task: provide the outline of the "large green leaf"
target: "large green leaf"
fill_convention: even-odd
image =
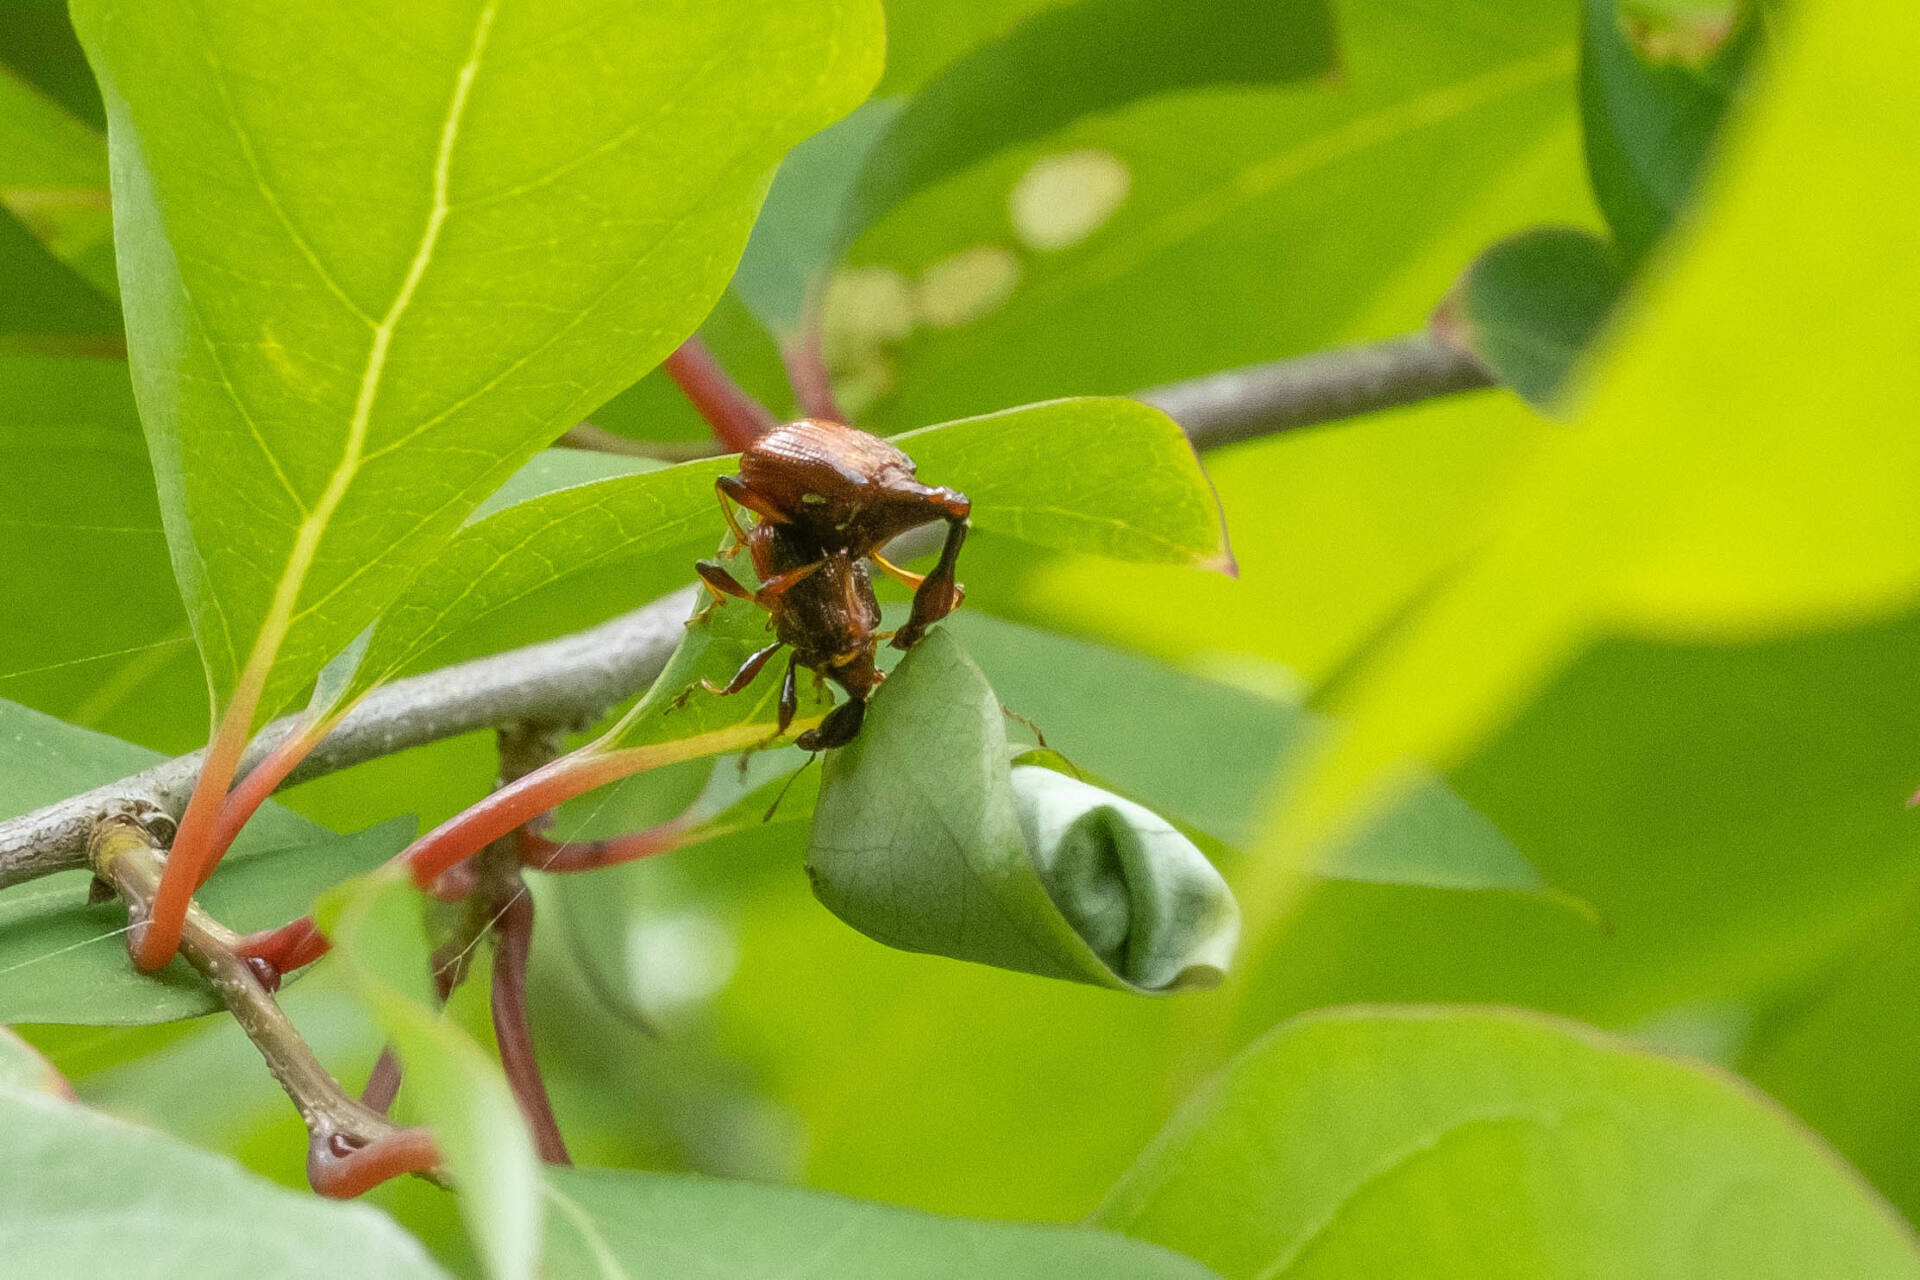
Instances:
[[[857,1280],[965,1280],[988,1276],[1019,1280],[1202,1280],[1212,1274],[1198,1264],[1163,1250],[1086,1228],[957,1220],[785,1188],[602,1169],[554,1169],[546,1175],[552,1209],[545,1263],[554,1280],[598,1280],[617,1275],[671,1275],[680,1280],[767,1280],[807,1273]]]
[[[955,61],[908,100],[878,103],[795,152],[783,167],[736,284],[761,319],[778,332],[793,333],[808,305],[819,303],[820,274],[869,225],[916,192],[1009,147],[1045,136],[1080,118],[1163,93],[1217,86],[1279,84],[1333,71],[1336,41],[1326,0],[1084,0],[1044,9]],[[1077,191],[1069,182],[1044,199],[1035,217],[1059,216],[1073,202]]]
[[[322,901],[315,917],[334,945],[338,966],[355,997],[389,1036],[406,1072],[410,1095],[424,1116],[460,1194],[462,1214],[491,1280],[533,1280],[541,1244],[542,1222],[538,1159],[514,1098],[495,1061],[459,1026],[442,1015],[432,995],[432,953],[421,915],[422,898],[401,871],[389,868],[341,886]]]
[[[0,894],[0,1021],[129,1025],[191,1017],[221,1008],[219,1001],[181,958],[156,978],[134,972],[123,947],[127,910],[115,901],[88,906],[89,872],[73,871],[46,877]],[[276,805],[267,805],[236,844],[229,873],[206,886],[200,900],[222,922],[242,931],[272,927],[304,912],[316,896],[336,882],[386,861],[406,844],[414,827],[410,821],[392,821],[351,836],[338,836]],[[12,703],[0,702],[0,815],[14,816],[159,763],[156,753],[59,722]]]
[[[191,640],[169,564],[152,479],[124,362],[0,356],[0,561],[7,565],[7,624],[0,628],[0,694],[76,722],[181,751],[205,736],[204,681],[191,656]],[[75,591],[89,582],[102,589],[88,607],[75,608]]]
[[[1760,0],[1728,0],[1684,9],[1628,0],[1583,0],[1581,94],[1588,166],[1596,197],[1628,261],[1638,259],[1666,231],[1693,192],[1745,69],[1760,48],[1762,28]]]
[[[35,1048],[7,1027],[0,1026],[0,1089],[45,1094],[56,1097],[70,1097],[71,1089],[67,1082]]]
[[[1230,1278],[1350,1277],[1702,1280],[1920,1276],[1920,1255],[1910,1231],[1843,1163],[1767,1100],[1730,1078],[1537,1017],[1492,1011],[1359,1009],[1300,1019],[1276,1029],[1187,1105],[1119,1184],[1095,1219],[1105,1226],[1190,1253]]]
[[[345,1273],[374,1280],[432,1280],[446,1275],[415,1241],[383,1214],[365,1206],[332,1203],[270,1184],[220,1156],[53,1098],[0,1086],[0,1121],[8,1135],[9,1159],[0,1163],[0,1254],[15,1274],[61,1280],[110,1275],[150,1277],[154,1280],[240,1280],[268,1269],[276,1276],[322,1280]]]
[[[0,66],[0,204],[20,218],[49,249],[99,290],[111,297],[117,290],[112,252],[106,147],[100,134],[62,109],[11,68]],[[24,4],[16,2],[9,10],[9,42],[17,37],[12,24],[22,20]],[[59,6],[52,19],[65,27],[64,6]],[[91,92],[91,81],[81,60],[79,70]],[[15,282],[9,277],[9,295]]]
[[[896,442],[916,459],[925,475],[964,489],[974,504],[973,524],[1041,546],[1081,551],[1132,562],[1166,563],[1227,570],[1233,564],[1217,502],[1187,438],[1165,414],[1131,399],[1085,399],[1054,401],[905,433]]]
[[[116,305],[45,248],[12,213],[0,206],[0,276],[7,284],[0,296],[0,352],[40,352],[52,354],[115,355],[120,344],[121,321]]]
[[[768,169],[788,145],[853,105],[878,71],[879,15],[871,0],[617,6],[547,5],[528,10],[455,0],[406,7],[313,5],[266,14],[232,3],[207,12],[180,1],[125,10],[82,2],[75,17],[108,99],[118,236],[136,376],[177,569],[217,696],[277,709],[374,618],[436,543],[538,447],[671,350],[713,302],[749,229]]]
[[[1904,357],[1920,339],[1920,275],[1892,176],[1920,136],[1920,85],[1909,72],[1920,51],[1920,13],[1885,0],[1848,0],[1805,14],[1690,240],[1678,246],[1670,273],[1650,285],[1597,378],[1582,430],[1545,439],[1535,464],[1517,480],[1483,547],[1386,641],[1331,705],[1346,727],[1275,840],[1297,856],[1316,839],[1351,823],[1409,756],[1443,767],[1458,760],[1599,630],[1737,639],[1792,632],[1890,615],[1920,592],[1920,438],[1908,428],[1908,407],[1920,390],[1920,368]]]

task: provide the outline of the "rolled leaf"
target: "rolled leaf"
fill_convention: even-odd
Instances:
[[[1229,890],[1201,853],[1157,816],[1132,803],[1043,769],[1011,766],[1000,704],[981,672],[944,630],[936,630],[904,658],[877,696],[859,737],[827,757],[806,863],[816,896],[843,921],[886,945],[1144,994],[1218,983],[1238,935],[1238,912]]]
[[[1133,987],[1156,990],[1218,985],[1230,964],[1239,933],[1238,908],[1223,880],[1199,849],[1161,816],[1129,800],[1052,769],[1018,764],[1010,773],[1022,835],[1050,896],[1103,963]]]

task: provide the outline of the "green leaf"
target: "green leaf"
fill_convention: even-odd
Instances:
[[[1548,412],[1563,401],[1571,375],[1625,287],[1626,276],[1612,247],[1593,234],[1568,228],[1541,228],[1495,244],[1470,265],[1435,322],[1448,338],[1468,350],[1503,382],[1536,406]]]
[[[1743,0],[1688,13],[1660,12],[1634,0],[1583,0],[1581,92],[1587,161],[1595,195],[1629,263],[1640,258],[1670,226],[1696,186],[1746,67],[1761,46],[1761,25],[1756,4]]]
[[[0,694],[72,721],[182,750],[197,744],[206,732],[204,680],[191,655],[191,641],[167,555],[153,482],[124,362],[0,355],[0,562],[7,565],[7,625],[0,628]],[[79,583],[113,584],[84,608],[75,608],[74,590]]]
[[[127,911],[116,901],[87,906],[90,873],[75,871],[45,877],[0,893],[0,1021],[135,1025],[195,1016],[217,1010],[221,1004],[181,958],[156,978],[133,970],[123,948]],[[236,843],[227,872],[204,888],[198,898],[217,919],[241,932],[271,927],[303,913],[319,894],[342,879],[381,864],[405,846],[414,831],[411,820],[395,819],[350,836],[339,836],[270,803]],[[0,702],[0,814],[11,817],[146,768],[162,760],[156,753],[62,723],[12,703]]]
[[[1635,1049],[1570,1024],[1499,1011],[1361,1008],[1301,1018],[1274,1030],[1183,1109],[1111,1194],[1096,1222],[1189,1253],[1230,1279],[1368,1276],[1793,1280],[1812,1275],[1876,1278],[1920,1276],[1920,1258],[1909,1230],[1831,1153],[1774,1104],[1727,1076]]]
[[[1220,566],[1230,562],[1216,505],[1187,439],[1165,414],[1131,400],[1062,401],[929,428],[900,437],[928,477],[966,489],[973,501],[975,526],[1050,546],[1086,549],[1124,559]],[[443,545],[377,625],[369,651],[339,705],[424,660],[443,642],[542,591],[589,574],[617,575],[623,600],[636,605],[690,578],[693,563],[725,530],[715,505],[714,480],[737,466],[727,457],[568,487],[512,504],[466,526]],[[702,659],[673,672],[674,697],[704,677],[722,685],[748,654],[768,643],[764,613],[729,604],[723,615],[761,623],[741,633],[752,647],[728,646],[713,662]],[[701,721],[682,715],[673,722],[687,737]],[[728,704],[743,715],[756,706],[743,695]],[[623,730],[621,743],[640,740]]]
[[[388,1034],[404,1067],[409,1091],[426,1119],[460,1194],[462,1212],[472,1239],[493,1280],[531,1280],[536,1271],[542,1228],[539,1163],[514,1098],[496,1062],[459,1026],[442,1015],[431,996],[431,950],[421,915],[422,898],[402,873],[389,868],[341,886],[321,902],[315,918],[332,943],[338,966],[357,1000]]]
[[[634,607],[691,579],[693,562],[715,543],[721,521],[715,502],[714,478],[734,470],[732,459],[714,459],[575,485],[515,503],[468,524],[442,545],[377,623],[369,648],[337,705],[344,707],[376,685],[431,658],[437,644],[546,589],[594,572],[619,573]]]
[[[1173,1253],[1082,1227],[966,1221],[780,1187],[601,1169],[551,1169],[546,1178],[553,1210],[545,1263],[553,1280],[597,1280],[616,1275],[672,1274],[685,1280],[767,1280],[795,1275],[796,1264],[810,1273],[854,1280],[967,1280],[988,1276],[1013,1280],[1206,1280],[1208,1269]]]
[[[344,1274],[374,1280],[431,1280],[446,1276],[413,1238],[371,1207],[329,1202],[270,1183],[223,1157],[50,1097],[0,1087],[0,1122],[8,1136],[9,1158],[0,1164],[0,1254],[16,1274],[62,1280],[109,1275],[168,1280],[239,1280],[260,1275],[264,1265],[289,1280],[330,1280]]]
[[[730,287],[769,331],[786,341],[798,334],[808,308],[820,302],[821,275],[843,250],[842,224],[846,199],[868,155],[905,104],[899,99],[871,99],[839,122],[795,147],[781,164]]]
[[[1907,893],[1891,919],[1876,921],[1863,938],[1823,972],[1810,990],[1794,990],[1761,1016],[1755,1035],[1738,1059],[1742,1072],[1800,1116],[1851,1161],[1910,1218],[1920,1206],[1920,1174],[1910,1158],[1912,1133],[1920,1110],[1920,1086],[1913,1069],[1920,1031],[1913,993],[1920,989],[1920,914]]]
[[[1905,356],[1920,339],[1920,263],[1907,253],[1908,227],[1893,211],[1902,191],[1891,176],[1920,138],[1920,84],[1908,73],[1920,56],[1920,15],[1881,0],[1846,0],[1804,15],[1693,233],[1623,324],[1578,430],[1543,439],[1536,460],[1517,477],[1480,547],[1377,651],[1328,707],[1344,727],[1273,842],[1274,861],[1299,858],[1394,789],[1391,775],[1411,758],[1442,769],[1457,762],[1596,635],[1613,630],[1691,639],[1748,640],[1887,617],[1920,592],[1920,440],[1906,426],[1907,407],[1920,393],[1920,373]],[[1842,74],[1833,59],[1858,55],[1866,61]]]
[[[1582,222],[1591,216],[1578,175],[1571,90],[1576,58],[1564,0],[1454,0],[1443,11],[1414,6],[1349,5],[1340,16],[1340,78],[1282,90],[1167,94],[1081,119],[1041,140],[1008,149],[902,204],[854,245],[847,284],[870,278],[889,283],[906,302],[907,333],[872,340],[881,398],[861,421],[871,429],[915,425],[1068,394],[1116,393],[1420,325],[1470,254],[1495,237],[1543,220]],[[1011,206],[1055,187],[1126,192],[1071,246],[1031,252],[1010,223]],[[973,309],[930,315],[923,295],[955,267],[991,258],[1018,268],[1011,291],[981,295]]]
[[[0,67],[0,204],[17,216],[52,253],[80,274],[94,289],[111,298],[117,294],[111,239],[107,157],[104,139],[93,128],[72,116],[11,68]],[[13,25],[26,18],[21,0],[15,0],[9,11],[9,41],[18,37]],[[86,91],[92,93],[92,79],[74,50]],[[51,20],[65,28],[65,6],[61,4]],[[114,311],[114,334],[119,335],[118,312]]]
[[[963,488],[973,502],[973,525],[1043,547],[1084,551],[1119,560],[1187,565],[1231,572],[1233,562],[1218,504],[1189,442],[1176,423],[1156,409],[1125,398],[1084,398],[1049,402],[908,432],[894,440],[917,461],[922,475]]]
[[[1150,811],[1042,769],[1011,769],[999,703],[979,671],[944,631],[935,631],[908,653],[876,696],[859,737],[826,758],[806,859],[815,894],[841,919],[887,945],[1128,990],[1156,992],[1219,983],[1238,935],[1238,913],[1229,890],[1200,852]]]
[[[44,247],[13,214],[0,207],[0,276],[7,284],[0,296],[0,353],[27,352],[60,355],[113,355],[120,344],[121,321],[117,307]]]
[[[185,0],[114,12],[101,0],[82,0],[75,18],[108,100],[119,243],[137,391],[156,462],[175,563],[217,698],[280,708],[381,611],[440,540],[544,443],[671,351],[713,303],[747,234],[770,166],[789,144],[851,107],[878,73],[879,12],[871,0],[754,0],[736,5],[511,6],[442,0],[396,13],[385,5],[309,5],[275,23],[238,9],[198,12]]]
[[[71,1086],[34,1047],[10,1029],[0,1025],[0,1092],[40,1093],[59,1098],[71,1098]]]
[[[1336,49],[1333,21],[1323,0],[1083,0],[1042,12],[959,60],[919,91],[870,151],[847,202],[839,244],[844,245],[909,196],[1005,148],[1042,137],[1084,116],[1115,110],[1133,101],[1177,90],[1218,85],[1273,85],[1332,71]]]

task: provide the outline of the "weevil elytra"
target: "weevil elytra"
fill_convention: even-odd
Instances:
[[[753,601],[770,612],[776,642],[750,656],[725,687],[708,686],[712,693],[731,694],[745,688],[782,646],[792,649],[779,703],[779,734],[785,732],[797,708],[796,667],[806,667],[845,690],[847,700],[796,741],[808,751],[843,746],[858,734],[868,697],[884,678],[874,661],[877,644],[888,635],[878,630],[881,614],[872,588],[870,564],[915,589],[910,619],[890,637],[895,648],[907,649],[962,602],[965,593],[955,577],[958,555],[967,533],[971,502],[959,491],[919,483],[913,461],[892,444],[850,426],[811,418],[782,426],[755,441],[741,456],[738,473],[715,481],[720,505],[739,545],[748,550],[761,586],[749,591],[717,560],[702,560],[695,568],[712,592]],[[885,559],[881,549],[897,535],[936,520],[949,525],[938,562],[926,576],[906,572]],[[743,529],[734,505],[759,517]]]

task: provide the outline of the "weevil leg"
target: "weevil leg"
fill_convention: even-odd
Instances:
[[[797,712],[798,696],[796,677],[797,655],[790,659],[783,681],[779,697],[776,739],[786,734]]]
[[[796,742],[803,750],[816,751],[841,747],[852,741],[857,735],[863,722],[866,706],[865,700],[849,698],[812,729],[800,735]]]
[[[724,567],[713,561],[703,560],[696,562],[696,572],[717,600],[730,596],[750,601],[755,600],[755,594],[739,583]]]
[[[938,562],[917,588],[909,621],[895,635],[891,643],[897,649],[905,650],[916,644],[928,628],[952,612],[964,600],[964,588],[956,580],[957,559],[970,527],[967,520],[949,521],[949,528]]]
[[[716,479],[716,489],[723,499],[723,508],[727,499],[775,524],[790,524],[790,520],[777,506],[753,489],[737,475],[724,475]],[[739,533],[739,527],[729,512],[729,522]]]
[[[776,728],[769,736],[752,747],[740,757],[741,774],[745,777],[748,758],[752,753],[775,746],[788,731],[798,709],[798,692],[796,680],[797,655],[791,655],[782,682],[779,696]]]
[[[751,598],[763,607],[770,609],[773,601],[822,567],[826,561],[815,561],[791,570],[776,574],[766,579],[758,591]]]
[[[698,683],[706,691],[717,696],[729,696],[737,693],[749,686],[771,658],[781,647],[781,642],[776,642],[751,654],[744,662],[725,686],[719,686],[704,678]]]
[[[925,580],[925,575],[915,573],[897,566],[877,552],[872,552],[868,557],[876,566],[889,576],[911,589],[919,589]]]

